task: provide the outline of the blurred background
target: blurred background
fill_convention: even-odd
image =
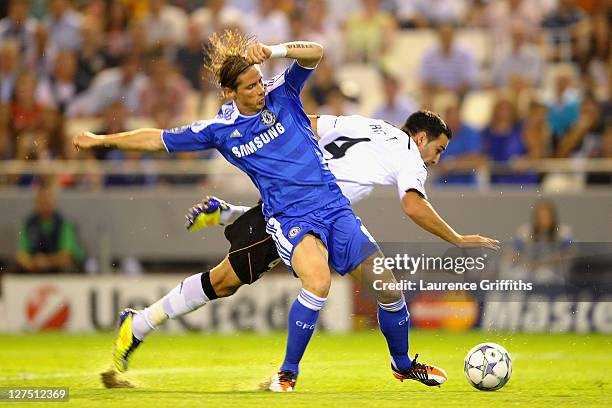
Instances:
[[[254,204],[258,196],[250,181],[212,151],[171,155],[112,151],[75,152],[70,139],[81,130],[110,134],[139,127],[169,128],[216,115],[220,91],[203,76],[207,37],[226,28],[238,29],[270,44],[303,38],[324,44],[326,55],[305,88],[301,97],[308,113],[342,115],[361,114],[401,125],[414,110],[429,109],[441,114],[456,134],[437,168],[430,169],[427,188],[433,205],[459,232],[488,234],[506,243],[509,271],[545,269],[540,278],[561,265],[561,278],[579,280],[584,270],[567,268],[568,259],[577,259],[575,243],[603,243],[596,252],[609,257],[612,226],[612,120],[609,101],[612,82],[610,63],[612,2],[608,0],[225,0],[10,0],[0,3],[0,279],[0,331],[111,328],[121,307],[150,304],[186,275],[213,267],[229,249],[219,227],[198,235],[185,233],[182,214],[205,194],[214,194],[236,204]],[[285,276],[267,277],[199,318],[207,324],[179,322],[176,328],[268,329],[280,326],[265,317],[291,297],[296,283]],[[354,208],[379,242],[436,242],[402,215],[394,188],[381,189]],[[368,303],[353,295],[352,283],[344,280],[336,285],[338,307],[329,305],[330,313],[347,315],[348,325],[331,318],[328,325],[339,330],[373,324]],[[427,304],[423,326],[470,328],[483,322],[483,312],[470,306],[462,309],[467,315],[457,320],[442,301],[441,312]],[[585,311],[586,323],[568,323],[564,330],[612,331],[610,303],[602,303],[604,312]],[[266,77],[284,70],[283,60],[264,63]],[[538,330],[550,330],[557,320],[545,310]],[[516,317],[516,328],[533,329],[533,321]],[[608,258],[602,270],[609,280],[611,270]],[[531,302],[514,314],[528,315]],[[249,316],[259,316],[255,327],[248,326]]]

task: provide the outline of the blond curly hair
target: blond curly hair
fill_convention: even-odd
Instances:
[[[208,55],[209,60],[205,62],[205,69],[211,81],[222,88],[236,89],[237,84],[237,79],[239,75],[252,65],[248,63],[245,57],[247,48],[257,40],[254,36],[246,36],[237,30],[226,30],[221,34],[213,33],[209,38],[209,43],[205,50]]]

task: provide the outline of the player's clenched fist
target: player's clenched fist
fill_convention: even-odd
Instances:
[[[82,132],[73,138],[73,145],[77,151],[80,149],[87,149],[98,146],[100,141],[100,138],[92,132],[84,131],[86,132]]]
[[[261,43],[250,44],[247,49],[246,56],[247,62],[250,64],[259,64],[270,58],[272,54],[272,50],[267,46]]]

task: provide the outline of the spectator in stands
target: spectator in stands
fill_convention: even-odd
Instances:
[[[526,28],[524,23],[520,22],[515,22],[511,29],[511,41],[505,48],[503,44],[499,44],[499,48],[504,48],[498,55],[492,67],[492,76],[493,84],[497,87],[511,87],[518,90],[540,86],[544,70],[544,59],[540,52],[540,48],[528,41]]]
[[[583,98],[580,109],[580,113],[577,121],[568,131],[559,142],[557,150],[557,156],[562,158],[571,157],[589,157],[600,143],[604,131],[605,123],[605,119],[602,115],[602,107],[592,94],[586,94]]]
[[[101,114],[106,106],[117,100],[121,100],[132,114],[138,112],[141,94],[146,81],[146,77],[141,71],[140,67],[141,63],[138,57],[131,54],[124,56],[120,67],[114,68],[109,68],[101,72],[96,76],[89,89],[79,96],[75,100],[68,108],[67,113],[69,117],[82,116],[91,116]]]
[[[18,74],[20,62],[19,47],[18,43],[13,40],[3,40],[0,45],[0,104],[8,103],[11,99],[13,95],[15,83]]]
[[[423,86],[423,91],[425,99],[430,99],[440,92],[449,91],[458,93],[461,99],[471,89],[477,85],[478,73],[478,64],[473,54],[469,51],[456,43],[454,36],[455,32],[454,27],[448,24],[444,24],[439,27],[437,31],[439,44],[426,51],[420,66],[420,76]]]
[[[598,158],[604,158],[612,161],[612,122],[609,118],[601,141],[601,146],[594,152],[593,157]],[[612,172],[596,172],[588,174],[587,183],[590,184],[612,184]]]
[[[372,117],[385,120],[399,127],[403,124],[408,116],[417,110],[416,102],[407,96],[401,93],[400,84],[397,78],[388,72],[384,71],[381,73],[384,89],[384,103],[375,109]]]
[[[18,269],[23,272],[32,273],[53,273],[77,271],[84,259],[84,253],[78,241],[75,227],[57,210],[54,192],[49,186],[41,186],[36,193],[34,213],[27,218],[20,230],[18,250],[16,258]]]
[[[575,73],[573,67],[569,65],[564,65],[557,68],[557,71],[554,77],[554,82],[553,97],[548,103],[548,120],[553,136],[553,143],[556,147],[559,141],[565,134],[570,127],[575,123],[578,118],[580,101],[578,91],[573,85]]]
[[[461,118],[460,106],[457,98],[452,98],[444,111],[444,118],[447,124],[453,132],[453,140],[444,151],[437,169],[441,176],[436,181],[437,184],[466,184],[475,186],[477,182],[476,172],[485,164],[486,158],[482,151],[481,135],[476,129],[464,122]]]
[[[174,47],[184,42],[185,36],[185,27],[187,26],[188,16],[184,10],[176,6],[168,5],[166,0],[148,0],[149,11],[143,20],[146,31],[148,35],[148,42],[156,47],[166,49],[169,47]]]
[[[123,132],[127,130],[128,111],[125,106],[120,100],[116,100],[107,106],[103,111],[101,127],[96,130],[95,134],[106,134]],[[98,148],[92,150],[95,158],[99,160],[105,160],[110,150],[105,148]]]
[[[76,87],[81,90],[88,88],[96,74],[100,72],[106,68],[108,64],[108,60],[104,47],[104,34],[99,20],[89,17],[84,22],[81,28],[81,33],[83,41],[80,49],[78,55],[76,79]]]
[[[37,89],[37,100],[45,107],[57,110],[63,113],[69,104],[75,99],[76,95],[85,89],[79,88],[76,78],[77,68],[77,62],[76,55],[70,51],[60,51],[55,57],[53,73],[39,81]]]
[[[52,64],[53,58],[57,50],[49,50],[48,34],[47,29],[44,24],[37,24],[34,34],[34,38],[33,47],[26,54],[22,56],[23,63],[21,64],[38,76],[43,76],[48,74],[52,69]]]
[[[124,2],[115,0],[108,3],[106,23],[104,28],[105,46],[105,54],[108,59],[107,61],[109,66],[115,66],[119,64],[123,56],[127,51],[129,42],[128,41],[127,29],[129,23],[129,19],[127,7]]]
[[[305,27],[306,38],[311,38],[315,41],[321,43],[328,41],[328,37],[332,36],[336,33],[338,28],[335,22],[330,18],[328,5],[325,0],[308,0],[303,8],[303,20]]]
[[[81,15],[70,7],[70,0],[50,0],[49,7],[49,15],[45,18],[44,22],[48,35],[48,50],[52,55],[60,50],[70,50],[76,52],[80,48],[81,42]]]
[[[220,92],[218,86],[209,80],[208,73],[203,71],[201,79],[201,88],[195,93],[190,94],[186,102],[186,110],[184,114],[186,118],[195,118],[212,117],[217,114],[220,105],[228,101],[228,100],[222,97],[220,98]]]
[[[531,158],[536,159],[550,157],[552,156],[552,133],[548,123],[547,117],[548,113],[546,105],[535,99],[530,102],[525,118],[523,132],[524,136],[523,139],[528,151],[531,152]]]
[[[246,31],[257,36],[258,41],[267,44],[276,44],[290,40],[290,26],[288,16],[278,9],[277,0],[259,0],[259,6],[256,11],[248,16],[245,28]]]
[[[52,109],[44,109],[40,115],[40,124],[38,129],[21,133],[17,145],[17,159],[24,160],[35,160],[46,161],[56,159],[71,159],[76,156],[74,147],[67,142],[64,116],[60,113]],[[40,179],[44,179],[48,176],[41,175],[22,174],[15,178],[15,183],[20,186],[33,186],[40,183]],[[74,185],[76,178],[68,171],[57,176],[57,183],[63,186]]]
[[[127,48],[126,52],[137,57],[142,61],[147,61],[148,59],[156,57],[164,52],[164,47],[158,42],[151,42],[148,35],[147,28],[144,22],[140,20],[134,20],[130,22],[128,29]]]
[[[79,3],[81,4],[76,3],[78,8],[83,15],[84,21],[82,21],[82,25],[93,19],[101,21],[105,19],[105,15],[107,6],[107,0],[90,0]]]
[[[566,281],[571,265],[570,261],[574,252],[572,246],[574,240],[571,228],[567,225],[561,224],[554,203],[546,199],[542,199],[536,203],[533,208],[531,224],[525,224],[519,227],[513,241],[514,253],[513,262],[522,266],[532,281],[540,283],[562,283]]]
[[[496,165],[505,164],[515,172],[522,173],[527,169],[527,160],[530,156],[523,139],[523,126],[519,119],[512,101],[506,95],[500,94],[494,104],[492,115],[489,123],[482,132],[482,141],[485,153],[492,162]],[[509,183],[532,184],[538,181],[537,177],[529,174],[513,175],[504,174],[500,175],[493,174],[491,178],[491,183]]]
[[[15,40],[18,44],[18,49],[21,54],[26,54],[34,45],[34,36],[37,24],[36,20],[29,16],[30,8],[29,0],[10,0],[8,8],[8,15],[0,20],[0,42],[4,42],[10,39]]]
[[[204,59],[203,44],[204,39],[200,25],[194,19],[190,19],[187,29],[187,37],[185,45],[178,48],[176,55],[176,64],[182,74],[189,82],[192,89],[201,91],[203,84],[202,78],[204,74],[202,67]]]
[[[189,89],[189,84],[175,69],[166,59],[161,56],[151,62],[149,67],[150,73],[143,86],[140,97],[139,110],[139,114],[145,116],[150,116],[153,110],[153,106],[160,101],[168,106],[171,116],[175,118],[181,117],[184,111],[185,102]]]
[[[244,31],[247,18],[242,10],[229,4],[224,0],[209,0],[206,5],[195,10],[191,15],[191,20],[196,23],[199,27],[204,39],[209,37],[214,32],[221,32],[223,27],[230,25],[234,25],[238,24],[240,31]]]
[[[18,76],[15,83],[15,91],[10,106],[11,118],[10,129],[18,152],[24,150],[26,146],[34,146],[38,144],[37,139],[40,138],[42,129],[42,117],[44,109],[35,98],[36,80],[32,74],[25,72],[21,72]],[[29,159],[27,154],[18,154],[18,159]],[[24,148],[19,148],[22,144]],[[42,142],[38,145],[42,146]]]
[[[555,9],[545,16],[542,22],[542,26],[545,30],[546,41],[549,50],[548,54],[548,58],[554,61],[575,61],[580,53],[579,49],[587,32],[588,23],[583,12],[576,6],[574,0],[559,0]]]
[[[128,174],[107,174],[104,179],[104,185],[113,187],[124,186],[142,186],[155,184],[157,178],[152,172],[147,170],[147,163],[149,160],[149,156],[143,152],[115,150],[110,151],[106,157],[107,160],[120,161],[129,163],[129,169],[136,171]],[[142,170],[142,173],[137,172]]]
[[[305,16],[301,13],[295,13],[288,15],[289,17],[290,34],[289,35],[290,38],[307,38],[305,35]]]
[[[346,60],[354,62],[368,62],[377,63],[384,54],[389,51],[394,40],[396,29],[396,23],[393,17],[389,13],[382,10],[378,0],[362,0],[362,10],[349,16],[345,23]]]
[[[16,83],[14,97],[10,105],[9,131],[11,148],[14,148],[15,154],[14,158],[18,160],[46,160],[56,158],[67,158],[67,152],[63,130],[63,121],[62,116],[52,109],[47,109],[39,103],[35,95],[36,83],[34,76],[27,72],[22,72],[18,77]],[[10,179],[21,186],[29,186],[38,179],[32,175],[24,174]]]
[[[485,27],[488,31],[490,35],[493,54],[497,57],[498,46],[502,44],[508,44],[511,39],[512,27],[519,23],[523,25],[525,32],[528,41],[537,41],[541,22],[545,14],[551,11],[555,1],[545,0],[536,1],[522,0],[499,0],[487,2],[483,16],[482,14],[483,21],[472,22],[479,27]]]
[[[328,96],[337,85],[334,68],[325,58],[319,64],[312,76],[312,80],[308,81],[305,87],[305,93],[309,93],[318,106],[324,105],[327,100]]]
[[[331,89],[328,94],[324,105],[320,106],[319,113],[322,114],[341,116],[353,115],[358,113],[358,105],[353,101],[344,93],[339,85],[334,85]]]
[[[65,118],[62,113],[52,109],[45,109],[42,116],[42,130],[47,140],[47,146],[48,152],[46,156],[55,159],[71,159],[76,156],[76,152],[71,144],[67,142],[65,127]],[[61,176],[64,177],[58,181],[65,184],[65,176]]]
[[[397,15],[401,28],[416,28],[435,27],[441,24],[446,23],[456,25],[462,24],[468,11],[469,2],[465,0],[395,0],[394,5],[397,11]]]
[[[299,12],[300,6],[296,0],[276,0],[276,4],[278,9],[288,16],[293,15]]]
[[[607,9],[604,7],[591,18],[591,31],[585,49],[579,56],[579,60],[580,70],[583,75],[582,82],[587,84],[586,88],[592,90],[601,99],[612,96],[606,94],[609,86],[610,58],[610,52],[611,48],[610,39],[612,35],[612,31],[609,20],[612,15],[612,2]]]
[[[9,105],[0,103],[0,160],[14,159],[13,148],[14,144],[9,130],[10,116],[10,109]],[[0,184],[4,181],[4,177],[0,177]]]
[[[336,64],[341,63],[344,57],[343,53],[344,47],[342,40],[342,35],[337,23],[330,14],[329,5],[325,0],[308,0],[304,5],[302,12],[299,13],[303,27],[302,35],[293,38],[307,38],[312,41],[320,43],[327,49],[339,50],[338,52],[328,53],[325,58]]]

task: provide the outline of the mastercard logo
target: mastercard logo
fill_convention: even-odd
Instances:
[[[410,316],[412,325],[416,327],[431,329],[446,329],[456,331],[468,330],[476,325],[479,315],[479,306],[471,293],[463,291],[455,291],[457,292],[434,293],[420,293],[410,304]]]

